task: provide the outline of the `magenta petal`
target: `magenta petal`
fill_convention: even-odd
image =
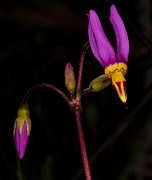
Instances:
[[[89,16],[89,22],[88,31],[89,39],[91,48],[93,52],[93,53],[100,63],[105,67],[109,66],[110,64],[114,64],[116,61],[115,53],[113,48],[107,38],[105,34],[99,19],[95,11],[91,10],[90,9]]]
[[[95,39],[92,29],[91,24],[89,21],[88,29],[89,39],[91,48],[94,55],[97,59],[102,65],[103,67],[104,65],[102,61],[102,57],[101,59],[99,52]]]
[[[19,129],[16,121],[16,126],[14,136],[15,143],[18,157],[20,158],[18,159],[22,159],[25,153],[25,151],[27,146],[29,135],[28,137],[27,131],[27,127],[26,122],[24,122],[22,130],[22,132],[20,135]]]
[[[127,63],[128,59],[129,49],[129,42],[127,32],[122,19],[121,18],[115,6],[116,5],[112,5],[110,9],[110,21],[114,29],[116,35],[117,45],[117,58],[118,62],[122,62]]]

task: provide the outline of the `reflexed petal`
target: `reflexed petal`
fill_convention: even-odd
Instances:
[[[115,63],[116,62],[115,58],[116,59],[114,50],[107,38],[103,30],[102,26],[98,17],[95,11],[91,10],[90,9],[89,16],[89,27],[88,31],[90,44],[92,50],[95,56],[101,64],[105,67],[109,66],[110,65]]]
[[[25,152],[27,145],[29,136],[28,135],[26,122],[24,122],[21,134],[20,134],[17,122],[16,123],[14,131],[14,138],[16,147],[17,153],[19,159],[22,159],[25,153]]]
[[[110,9],[110,21],[114,29],[116,35],[117,45],[117,58],[118,62],[122,62],[127,63],[128,59],[129,49],[129,42],[127,32],[122,19],[121,18],[115,6],[116,5],[112,5]]]
[[[92,29],[91,24],[89,21],[88,31],[90,43],[91,48],[94,55],[97,59],[102,65],[103,67],[104,65],[100,56],[99,52],[95,39]]]

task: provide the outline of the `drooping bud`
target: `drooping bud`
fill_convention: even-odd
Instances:
[[[72,93],[74,92],[76,84],[74,72],[72,65],[69,63],[67,63],[65,67],[65,85],[69,92]]]
[[[30,133],[31,127],[31,121],[30,121],[28,105],[26,104],[22,104],[18,110],[16,119],[14,125],[14,130],[13,134],[16,148],[17,154],[19,159],[22,159],[25,153],[25,152],[27,145]]]
[[[99,76],[92,81],[89,86],[89,88],[92,92],[96,92],[100,91],[105,88],[111,84],[111,80],[109,79],[108,79],[106,75],[101,75]]]

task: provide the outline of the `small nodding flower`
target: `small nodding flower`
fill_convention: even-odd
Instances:
[[[26,104],[22,104],[18,110],[17,117],[14,124],[14,130],[13,134],[16,148],[17,154],[19,159],[22,159],[24,156],[26,149],[30,133],[31,127],[31,121],[30,121],[28,105]]]
[[[76,84],[76,82],[73,68],[71,64],[69,63],[67,63],[65,67],[65,85],[69,92],[73,94],[75,90]]]

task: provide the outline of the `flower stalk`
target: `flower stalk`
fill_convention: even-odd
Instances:
[[[85,174],[86,180],[92,180],[90,167],[89,163],[88,158],[86,147],[85,139],[84,137],[82,125],[81,112],[81,107],[79,106],[80,107],[75,107],[74,109],[74,113],[76,121],[78,135],[79,141],[81,152],[82,159],[83,163],[83,166]]]
[[[85,54],[90,45],[90,44],[89,40],[88,43],[87,41],[83,47],[80,58],[79,65],[79,69],[77,82],[76,95],[78,97],[82,96],[81,95],[81,88],[82,74],[84,64]]]
[[[37,84],[30,88],[26,93],[23,99],[22,104],[25,103],[25,104],[28,103],[28,100],[32,93],[36,91],[35,90],[42,88],[48,88],[53,90],[60,94],[65,100],[69,105],[70,103],[70,99],[59,89],[53,85],[52,84],[44,83],[39,83],[41,84]]]
[[[71,109],[74,114],[75,120],[76,120],[76,124],[78,136],[80,147],[82,160],[83,166],[84,171],[86,180],[92,180],[91,172],[88,158],[86,145],[85,140],[85,139],[82,126],[82,120],[81,116],[82,112],[81,101],[81,86],[82,76],[83,68],[84,64],[85,54],[90,45],[90,44],[89,40],[83,47],[80,58],[79,65],[79,69],[77,82],[76,89],[76,97],[72,100],[71,101],[70,105]]]

